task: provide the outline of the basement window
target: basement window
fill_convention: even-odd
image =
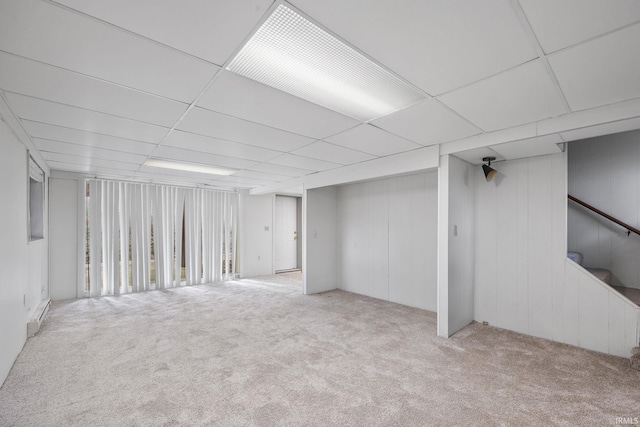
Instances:
[[[44,239],[44,213],[45,175],[43,171],[29,154],[28,160],[28,232],[29,242]]]

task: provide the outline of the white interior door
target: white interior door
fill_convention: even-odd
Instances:
[[[275,219],[275,231],[274,235],[275,243],[275,258],[274,267],[275,271],[289,270],[297,268],[297,204],[296,197],[276,196]]]

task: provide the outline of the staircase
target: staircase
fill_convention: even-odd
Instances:
[[[611,286],[611,283],[612,274],[610,270],[597,268],[584,267],[583,262],[583,255],[579,252],[568,252],[567,257],[578,264],[583,267],[601,281]],[[612,286],[617,291],[624,296],[637,305],[640,306],[640,290],[636,289],[617,286]]]

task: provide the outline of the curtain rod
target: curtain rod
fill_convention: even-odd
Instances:
[[[103,178],[96,176],[83,175],[84,180],[100,180],[117,182],[130,183],[135,183],[155,185],[171,186],[179,188],[202,189],[220,191],[235,193],[239,192],[237,188],[235,189],[224,188],[212,186],[208,184],[195,184],[192,186],[188,185],[184,185],[169,183],[164,183],[151,181],[139,180],[129,180],[113,178]]]

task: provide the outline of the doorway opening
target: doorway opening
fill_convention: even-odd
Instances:
[[[274,240],[274,272],[280,273],[296,271],[301,269],[302,248],[300,236],[302,228],[302,197],[282,196],[277,195],[275,198],[275,217]]]

